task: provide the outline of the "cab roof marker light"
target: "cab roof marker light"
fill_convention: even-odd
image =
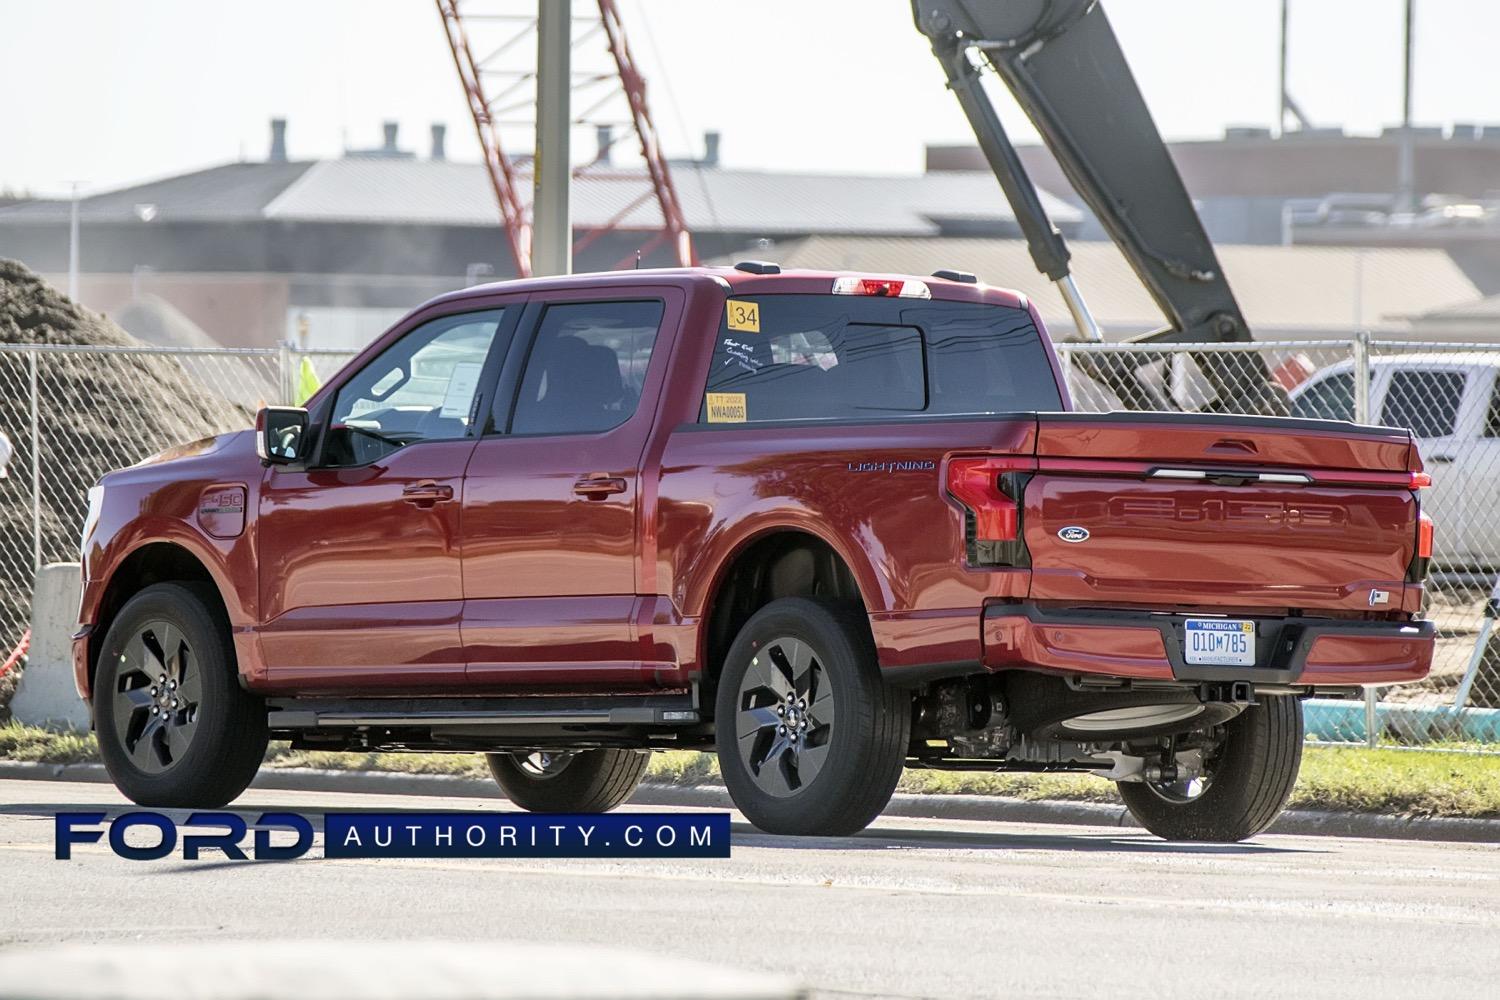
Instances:
[[[882,279],[851,277],[846,276],[833,279],[832,294],[931,299],[931,291],[923,281],[909,279]]]

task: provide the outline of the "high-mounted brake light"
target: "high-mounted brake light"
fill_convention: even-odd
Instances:
[[[1433,482],[1431,475],[1425,472],[1412,472],[1410,475],[1410,488],[1417,490],[1431,487]]]
[[[923,281],[906,279],[902,280],[863,278],[855,277],[840,277],[833,280],[832,294],[931,299],[931,291]]]

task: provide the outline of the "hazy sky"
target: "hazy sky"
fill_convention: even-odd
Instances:
[[[312,159],[378,143],[383,118],[401,122],[403,145],[425,152],[429,122],[447,122],[451,158],[475,159],[477,146],[432,0],[0,0],[0,188],[58,194],[73,178],[102,189],[266,153],[269,117],[287,116],[291,156]],[[621,0],[635,54],[650,82],[651,103],[670,155],[696,153],[703,129],[723,131],[722,157],[728,167],[910,173],[921,169],[923,142],[967,142],[969,131],[901,0]],[[1105,0],[1157,122],[1168,137],[1211,137],[1228,124],[1270,125],[1275,113],[1279,0]],[[1371,131],[1400,117],[1401,0],[1292,0],[1291,91],[1315,122]],[[1484,0],[1417,0],[1416,116],[1421,122],[1500,121],[1500,88],[1495,82],[1500,3]],[[1016,110],[1006,111],[1018,139],[1031,134]],[[574,152],[591,150],[592,137],[577,136]]]

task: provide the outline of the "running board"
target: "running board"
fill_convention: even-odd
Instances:
[[[443,698],[337,699],[268,699],[268,726],[273,730],[479,726],[538,725],[642,726],[691,726],[701,722],[693,695],[621,697]]]

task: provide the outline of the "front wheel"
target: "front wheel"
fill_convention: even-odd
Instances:
[[[1247,708],[1226,725],[1223,741],[1205,751],[1203,775],[1185,782],[1139,781],[1118,783],[1119,793],[1134,817],[1149,831],[1169,841],[1238,842],[1266,830],[1282,811],[1295,784],[1300,767],[1303,739],[1303,712],[1301,702],[1293,696],[1264,696],[1261,703]]]
[[[253,780],[269,743],[264,703],[240,687],[228,626],[215,593],[204,584],[163,582],[144,589],[123,606],[101,645],[93,692],[94,716],[100,754],[113,783],[130,799],[145,806],[219,808],[236,798]]]
[[[613,749],[596,749],[581,751],[535,751],[485,754],[491,773],[506,798],[522,809],[532,812],[557,813],[597,813],[609,811],[626,801],[638,786],[649,764],[651,752]]]
[[[887,805],[902,771],[910,733],[910,695],[882,682],[867,621],[859,606],[802,598],[784,598],[768,604],[749,619],[730,648],[719,680],[716,704],[716,743],[721,772],[734,803],[755,826],[770,833],[833,836],[853,834],[868,825]]]

